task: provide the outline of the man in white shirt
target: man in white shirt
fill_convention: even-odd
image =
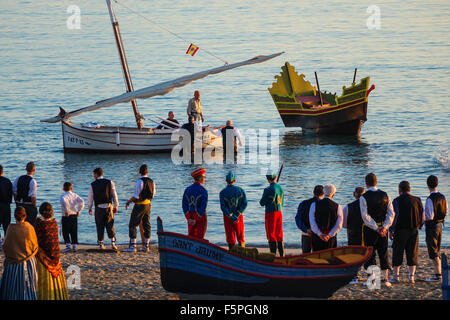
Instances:
[[[37,208],[36,204],[37,194],[37,185],[36,181],[33,176],[34,176],[36,168],[34,162],[28,162],[26,168],[27,174],[19,177],[14,181],[13,186],[14,199],[17,206],[21,206],[25,208],[27,215],[26,221],[34,226],[36,221],[37,215]]]
[[[95,218],[99,249],[104,249],[103,241],[105,228],[106,229],[108,237],[111,241],[111,246],[113,250],[117,250],[116,243],[114,225],[114,214],[117,213],[119,204],[114,182],[110,180],[103,178],[103,172],[102,168],[95,168],[93,174],[95,181],[91,183],[89,190],[88,203],[89,214],[92,215],[92,205],[95,204]]]
[[[365,178],[367,190],[360,198],[360,203],[361,217],[364,223],[363,232],[363,246],[373,246],[373,252],[371,258],[363,266],[367,270],[369,266],[376,265],[376,253],[380,260],[380,269],[385,271],[385,277],[384,281],[387,287],[391,285],[388,278],[388,273],[391,268],[389,263],[388,250],[388,230],[394,220],[395,214],[391,200],[388,195],[384,191],[377,189],[377,179],[375,174],[369,173]]]
[[[343,214],[342,207],[337,203],[332,200],[336,190],[335,186],[331,184],[324,185],[324,198],[320,200],[316,203],[312,202],[309,213],[309,220],[311,225],[312,235],[312,248],[313,252],[330,248],[335,248],[337,245],[336,235],[341,230],[343,223]]]
[[[429,257],[433,262],[435,275],[426,279],[427,282],[442,282],[442,276],[440,250],[442,233],[442,229],[445,218],[448,214],[448,203],[444,195],[437,191],[438,179],[435,175],[430,175],[427,179],[427,184],[430,194],[426,201],[424,213],[425,217],[425,224],[426,240]]]
[[[60,202],[62,214],[61,221],[62,232],[66,248],[61,252],[65,253],[70,251],[72,243],[72,251],[75,252],[78,243],[77,232],[77,220],[80,213],[84,207],[84,200],[78,195],[72,191],[72,184],[69,182],[65,182],[63,186],[63,190],[65,193],[60,196]]]
[[[135,190],[133,196],[126,202],[126,210],[133,201],[134,205],[130,218],[129,227],[130,245],[128,249],[122,250],[126,252],[136,252],[136,231],[138,226],[142,223],[144,238],[144,244],[140,251],[149,252],[149,244],[151,232],[150,218],[151,202],[156,192],[156,187],[154,181],[148,177],[148,168],[146,164],[143,164],[139,170],[141,176],[136,182]]]

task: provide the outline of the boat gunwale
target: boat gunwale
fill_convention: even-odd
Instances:
[[[114,134],[118,132],[121,134],[134,135],[170,135],[173,133],[172,132],[150,133],[148,131],[142,132],[128,132],[112,131],[113,130],[119,128],[123,128],[139,130],[141,130],[137,128],[127,127],[122,127],[118,126],[114,127],[109,126],[105,127],[97,128],[88,128],[78,127],[63,120],[61,122],[71,128],[80,131],[84,132],[99,133]],[[111,131],[101,131],[104,128],[111,128]],[[149,130],[151,129],[150,127]]]
[[[317,264],[305,265],[291,265],[273,262],[270,262],[253,259],[250,258],[225,249],[210,242],[204,239],[200,239],[177,233],[164,231],[158,231],[157,233],[158,237],[168,235],[166,236],[171,236],[184,238],[190,240],[199,242],[237,257],[247,260],[247,261],[264,265],[275,267],[279,267],[297,269],[311,269],[311,267],[319,269],[332,269],[353,267],[354,266],[360,264],[365,261],[371,256],[372,252],[372,247],[365,247],[366,251],[362,258],[354,262],[335,265],[321,265]],[[357,246],[354,245],[350,246],[344,246],[336,248],[327,249],[304,254],[290,256],[284,258],[294,259],[297,257],[305,257],[313,255],[314,256],[323,253],[339,249],[356,248],[360,248],[363,246]],[[189,255],[191,254],[187,253],[173,249],[167,248],[160,248],[159,246],[158,251],[171,251],[183,254]],[[200,257],[193,255],[195,258],[202,259]],[[205,260],[211,263],[215,263],[209,260]]]
[[[136,146],[152,147],[163,146],[175,146],[177,143],[174,142],[173,144],[150,144],[152,145],[146,144],[138,144],[122,143],[119,145]],[[78,137],[81,138],[90,140],[107,144],[111,144],[116,145],[116,143],[114,142],[100,140],[88,137],[81,136],[74,133],[70,133],[70,134]],[[89,149],[92,150],[99,150],[97,149]]]

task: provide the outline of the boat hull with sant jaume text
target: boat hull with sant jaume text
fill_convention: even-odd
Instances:
[[[65,152],[80,153],[147,153],[170,152],[181,141],[172,138],[172,134],[178,131],[173,129],[157,129],[128,127],[98,126],[94,127],[83,124],[73,124],[67,121],[61,121],[62,125],[63,147]],[[222,139],[217,137],[210,131],[203,132],[202,148],[211,147],[222,148]]]
[[[354,83],[349,87],[343,87],[342,95],[338,96],[326,91],[322,92],[314,86],[308,81],[304,80],[304,74],[299,75],[295,70],[293,66],[286,62],[280,75],[275,76],[276,81],[269,90],[275,104],[283,122],[286,127],[301,127],[305,133],[326,134],[360,135],[359,134],[363,124],[367,119],[368,97],[370,93],[375,87],[373,84],[369,89],[370,77],[362,78],[358,84]]]
[[[314,298],[327,298],[355,277],[361,265],[371,257],[372,247],[352,246],[330,249],[302,255],[287,256],[280,258],[272,255],[272,259],[267,259],[267,253],[263,261],[258,257],[264,255],[259,253],[252,257],[242,255],[236,252],[230,251],[215,245],[206,240],[191,237],[177,233],[167,232],[163,230],[162,220],[158,216],[158,240],[162,285],[167,291],[192,294],[205,294],[245,296],[297,297]]]

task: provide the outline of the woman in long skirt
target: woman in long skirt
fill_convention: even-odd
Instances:
[[[36,261],[35,256],[38,251],[38,244],[36,234],[32,225],[25,221],[26,216],[26,212],[24,208],[20,206],[16,208],[14,215],[16,220],[16,224],[10,224],[7,231],[3,245],[3,250],[5,254],[4,269],[2,277],[0,281],[0,300],[37,300],[37,287],[38,279]]]
[[[37,257],[38,281],[38,296],[39,300],[68,300],[68,295],[66,282],[60,260],[60,253],[58,233],[58,226],[56,221],[53,217],[53,209],[50,203],[45,202],[40,205],[39,211],[41,216],[37,219],[35,227],[39,246]]]

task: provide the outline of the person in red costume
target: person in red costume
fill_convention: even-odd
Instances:
[[[206,179],[205,173],[207,169],[201,168],[192,172],[191,175],[194,179],[194,183],[185,189],[182,201],[182,206],[185,217],[188,223],[188,235],[197,238],[203,239],[206,233],[207,227],[207,219],[206,210],[208,198],[208,191],[202,186]]]

